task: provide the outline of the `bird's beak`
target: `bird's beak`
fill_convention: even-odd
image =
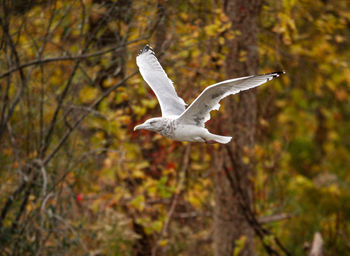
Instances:
[[[138,125],[134,127],[134,131],[142,129],[145,129],[146,127],[146,125],[145,124],[141,124],[139,125]]]

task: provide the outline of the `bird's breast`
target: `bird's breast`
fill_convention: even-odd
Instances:
[[[173,138],[174,137],[174,133],[176,128],[176,120],[172,119],[168,119],[166,120],[165,120],[164,124],[160,130],[158,132],[162,135],[169,138]]]

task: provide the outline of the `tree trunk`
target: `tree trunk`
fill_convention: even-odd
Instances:
[[[239,183],[235,186],[240,186],[243,190],[243,195],[237,194],[237,189],[232,186],[224,172],[218,172],[215,178],[215,198],[216,204],[214,216],[214,249],[215,255],[219,256],[232,255],[239,239],[244,245],[239,255],[255,255],[254,240],[254,231],[245,218],[239,203],[239,195],[251,207],[252,201],[253,187],[250,180],[253,173],[253,166],[251,157],[254,144],[254,139],[257,107],[255,89],[239,93],[239,98],[232,98],[224,104],[229,105],[227,109],[229,120],[229,130],[233,137],[233,142],[229,144],[230,150],[232,157],[228,157],[226,149],[222,151],[221,156],[217,159],[221,159],[222,167],[230,171],[231,176],[235,171],[235,177],[239,177]],[[226,72],[227,78],[231,78],[249,75],[256,74],[258,69],[258,51],[257,47],[258,17],[261,5],[261,0],[223,0],[223,5],[224,11],[232,23],[231,29],[239,32],[235,38],[226,42],[229,52],[226,58]]]

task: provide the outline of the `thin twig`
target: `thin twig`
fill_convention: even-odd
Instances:
[[[264,248],[269,255],[280,255],[277,251],[268,244],[267,244],[265,240],[265,236],[270,236],[272,235],[275,242],[278,247],[282,250],[285,255],[289,256],[291,255],[287,249],[283,245],[278,238],[260,224],[254,213],[252,211],[249,202],[245,196],[245,194],[241,186],[240,177],[238,171],[233,171],[233,177],[230,172],[226,166],[224,166],[224,170],[233,191],[237,195],[238,202],[241,210],[246,220],[251,226],[256,234],[259,238]],[[233,158],[233,153],[230,147],[226,145],[225,149],[226,149],[231,162],[233,163],[235,162]]]
[[[182,191],[185,178],[185,174],[187,170],[189,162],[189,155],[191,147],[191,144],[188,144],[185,149],[184,158],[183,156],[182,166],[181,170],[179,174],[179,181],[171,205],[169,209],[160,235],[152,250],[152,255],[155,256],[160,242],[166,234],[168,229],[169,224],[172,218],[181,193]]]
[[[27,86],[27,81],[24,73],[22,68],[20,66],[21,66],[19,55],[16,48],[15,44],[10,34],[8,16],[6,15],[5,14],[6,18],[4,22],[0,16],[0,24],[2,27],[4,35],[4,37],[6,37],[10,47],[15,60],[16,66],[20,67],[18,70],[19,70],[20,75],[21,85],[19,90],[15,97],[13,102],[8,111],[6,117],[4,117],[4,119],[0,125],[0,140],[6,127],[7,123],[10,119],[15,108],[19,102],[20,99],[24,91],[24,90]],[[7,13],[7,10],[5,10],[5,4],[4,6],[4,12]]]
[[[57,106],[55,110],[49,126],[48,131],[44,139],[44,143],[41,149],[40,150],[40,157],[44,156],[50,144],[54,129],[55,129],[56,124],[59,113],[62,107],[64,101],[67,96],[71,86],[73,79],[74,78],[80,64],[83,59],[79,58],[77,58],[73,70],[70,75],[62,92],[59,97]],[[95,28],[93,32],[91,34],[87,34],[85,37],[85,44],[82,50],[82,54],[84,55],[93,41],[94,35],[98,30],[101,24],[99,24],[99,26]]]
[[[89,115],[90,112],[86,112],[79,118],[63,136],[51,153],[47,156],[43,162],[44,166],[45,165],[51,160],[61,147],[66,141],[70,135],[78,126],[85,118],[85,117]],[[100,96],[89,108],[95,108],[103,99],[109,95],[112,91],[121,86],[129,79],[138,73],[138,71],[136,71],[111,87]]]
[[[73,79],[80,64],[81,60],[77,60],[74,67],[72,72],[62,92],[59,97],[57,106],[51,120],[49,128],[44,139],[44,143],[42,148],[40,150],[40,154],[41,158],[44,155],[50,144],[51,138],[53,134],[56,124],[58,116],[63,104],[63,102],[68,94],[68,92],[71,86]]]
[[[280,221],[292,218],[294,217],[294,215],[285,213],[283,213],[279,214],[271,215],[267,216],[263,216],[258,218],[258,222],[261,224],[268,224],[268,223]]]
[[[72,226],[73,225],[71,225],[63,218],[57,214],[52,214],[53,216],[54,217],[61,222],[68,228],[78,241],[86,253],[89,255],[89,251],[87,246],[86,245],[80,238],[78,234]]]
[[[128,45],[144,40],[142,37],[141,39],[133,40],[121,46],[120,45],[116,46],[103,50],[102,50],[87,54],[83,54],[74,56],[60,56],[42,59],[38,59],[34,60],[28,62],[15,67],[5,72],[0,75],[0,79],[5,77],[18,70],[20,70],[27,67],[35,65],[40,65],[51,62],[64,61],[68,61],[81,60],[106,54],[110,52],[124,50],[126,45]]]

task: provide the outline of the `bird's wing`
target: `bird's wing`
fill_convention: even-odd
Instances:
[[[220,106],[220,100],[229,95],[238,93],[241,91],[256,87],[285,73],[286,72],[275,72],[270,74],[251,76],[243,77],[224,81],[210,86],[205,89],[192,103],[178,119],[182,123],[195,125],[204,127],[206,121],[210,120],[210,111],[214,110],[218,110]]]
[[[161,108],[162,116],[170,116],[174,115],[178,116],[184,112],[186,104],[183,99],[178,96],[175,90],[172,82],[167,75],[158,61],[151,47],[150,48],[147,44],[140,52],[136,58],[136,62],[139,68],[139,70],[143,78],[151,88],[155,94],[157,98]]]

